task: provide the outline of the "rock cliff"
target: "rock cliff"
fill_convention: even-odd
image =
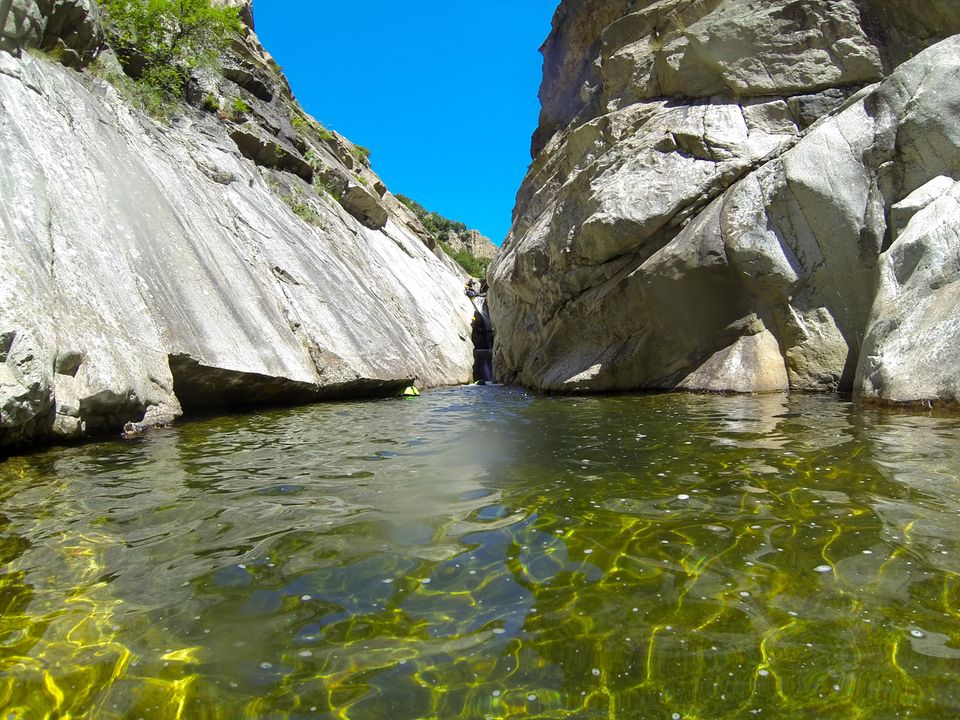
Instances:
[[[466,252],[478,258],[490,260],[494,257],[498,249],[496,245],[487,237],[483,235],[477,230],[467,230],[466,232],[460,233],[449,231],[445,241],[454,251],[461,251]]]
[[[499,378],[550,391],[571,392],[679,388],[714,391],[851,390],[860,397],[886,402],[957,402],[960,383],[960,113],[960,36],[960,14],[955,1],[781,0],[759,3],[736,0],[564,0],[545,44],[541,120],[533,141],[534,161],[518,194],[512,232],[490,270],[490,307],[497,332],[496,363]]]
[[[4,48],[0,52],[0,447],[120,431],[126,423],[166,422],[188,411],[390,393],[414,381],[430,386],[468,382],[471,376],[470,307],[454,264],[417,238],[424,230],[370,169],[366,152],[307,116],[294,99],[282,74],[253,35],[249,2],[238,2],[248,26],[222,61],[222,71],[190,77],[189,100],[161,122],[137,110],[125,99],[118,61],[106,50],[95,4],[88,0],[0,1]]]
[[[465,279],[484,276],[490,261],[498,251],[498,247],[488,238],[476,230],[470,229],[462,222],[451,220],[439,214],[428,210],[412,199],[403,195],[396,195],[397,198],[418,221],[425,232],[421,234],[421,239],[430,247],[436,251],[441,251],[456,261],[463,271]]]

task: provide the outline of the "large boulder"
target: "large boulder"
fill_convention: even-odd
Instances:
[[[0,0],[0,49],[18,53],[25,47],[35,47],[56,54],[64,64],[75,67],[82,67],[88,64],[99,54],[104,44],[104,36],[100,21],[99,8],[94,0]]]
[[[45,50],[60,53],[61,62],[72,67],[83,67],[93,61],[103,48],[105,40],[101,25],[99,8],[94,0],[37,0],[37,6],[45,19],[45,23],[41,46]]]
[[[351,180],[347,184],[343,191],[340,201],[341,205],[364,225],[375,230],[380,230],[386,225],[388,218],[388,212],[376,194],[370,189]]]
[[[33,0],[0,0],[0,50],[19,53],[26,46],[38,46],[42,43],[45,24],[45,19]]]
[[[634,3],[593,1],[562,3],[546,45],[542,122],[534,139],[535,159],[520,191],[511,234],[490,270],[490,306],[497,332],[496,365],[500,378],[551,391],[588,392],[643,388],[751,391],[856,389],[892,402],[907,398],[888,377],[861,362],[861,344],[876,322],[875,292],[897,239],[943,237],[906,229],[926,220],[960,169],[960,37],[943,40],[891,72],[897,55],[881,39],[910,35],[909,26],[871,3],[798,1],[745,4],[731,1]],[[921,23],[910,38],[918,48],[960,28],[960,16],[936,28]],[[870,351],[882,366],[889,353]]]
[[[879,290],[868,325],[859,364],[858,387],[863,398],[901,403],[957,403],[960,399],[960,274],[960,182],[956,182],[914,215],[881,261]]]

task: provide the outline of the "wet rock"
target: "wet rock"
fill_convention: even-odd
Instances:
[[[53,403],[51,383],[53,378],[48,365],[45,361],[46,349],[43,338],[22,329],[5,331],[0,338],[0,403],[0,437],[7,435],[16,437],[23,432],[30,432],[35,424],[48,422]]]
[[[337,398],[378,397],[391,396],[414,383],[414,378],[373,379],[359,376],[331,378],[332,382],[311,383],[216,367],[210,367],[186,355],[177,355],[170,358],[170,370],[173,377],[174,391],[184,411],[231,410],[262,406],[296,405]],[[147,424],[152,418],[154,424],[174,416],[157,409],[139,425]]]

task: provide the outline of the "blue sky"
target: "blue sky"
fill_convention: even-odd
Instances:
[[[508,232],[516,192],[530,162],[529,147],[539,112],[538,92],[543,62],[537,50],[547,35],[557,0],[485,0],[481,2],[369,0],[365,2],[318,0],[254,0],[255,22],[260,39],[284,70],[300,103],[318,120],[372,151],[372,166],[394,193],[406,194],[430,209],[476,228],[500,244]]]

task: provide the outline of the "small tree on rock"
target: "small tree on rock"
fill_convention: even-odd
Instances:
[[[195,68],[215,65],[219,55],[229,44],[232,35],[241,29],[239,10],[234,7],[213,5],[211,0],[102,0],[101,4],[107,18],[106,27],[112,46],[127,73],[157,89],[178,97],[182,96],[187,71]]]

